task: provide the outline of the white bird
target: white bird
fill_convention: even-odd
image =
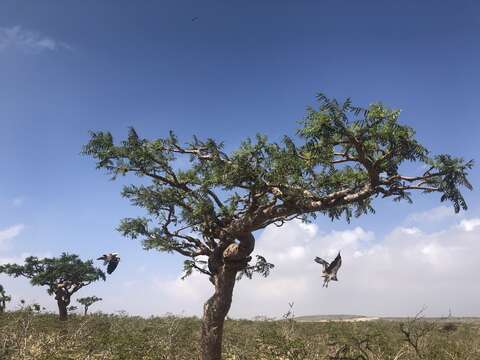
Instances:
[[[329,280],[330,281],[338,281],[337,277],[337,273],[342,263],[342,262],[340,251],[334,260],[331,264],[324,260],[319,257],[315,257],[314,261],[322,265],[323,265],[324,268],[322,272],[322,277],[324,278],[324,282],[323,287],[328,287]]]
[[[107,268],[107,273],[110,274],[115,270],[118,265],[120,258],[117,253],[109,253],[101,256],[102,257],[97,258],[97,260],[102,260],[104,261],[104,265],[108,265]]]

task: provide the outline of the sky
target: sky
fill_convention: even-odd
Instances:
[[[143,213],[120,196],[122,185],[138,181],[131,176],[112,183],[106,174],[95,169],[94,160],[79,154],[91,131],[111,131],[116,139],[123,139],[131,125],[144,137],[152,139],[165,136],[173,129],[185,143],[192,135],[224,141],[228,150],[234,150],[243,139],[263,133],[276,142],[285,134],[293,135],[308,106],[315,106],[315,96],[320,92],[364,106],[377,101],[402,111],[401,122],[415,128],[417,139],[435,154],[446,153],[478,161],[480,124],[477,105],[480,92],[480,4],[475,1],[266,1],[93,1],[32,1],[2,0],[0,8],[0,263],[21,262],[27,255],[56,256],[65,251],[90,259],[114,250],[121,254],[121,264],[108,280],[82,289],[77,296],[97,295],[104,299],[95,309],[107,312],[124,311],[145,316],[169,313],[199,315],[213,288],[200,274],[181,281],[182,257],[143,249],[139,243],[122,237],[115,229],[122,218]],[[321,218],[309,226],[298,222],[257,232],[257,252],[276,265],[269,279],[242,280],[236,285],[230,317],[281,316],[293,300],[297,315],[348,313],[388,316],[409,316],[426,306],[426,315],[439,316],[447,314],[480,316],[478,283],[480,239],[479,172],[476,166],[469,176],[476,190],[465,193],[470,210],[457,215],[435,195],[414,195],[414,205],[386,201],[376,202],[377,213],[353,220],[350,224]],[[17,308],[20,299],[39,303],[54,311],[55,304],[42,287],[31,287],[26,280],[0,277],[0,282],[13,297],[10,309]],[[332,257],[341,249],[344,259],[338,282],[322,289],[319,267],[312,260],[314,256]]]

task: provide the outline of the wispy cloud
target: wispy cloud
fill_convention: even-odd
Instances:
[[[18,225],[14,225],[2,230],[0,230],[0,242],[8,240],[13,238],[19,235],[22,230],[24,229],[24,225],[22,224],[16,224]]]
[[[18,236],[24,228],[25,226],[22,224],[17,224],[4,229],[0,229],[0,250],[5,248],[7,244],[8,241]]]
[[[407,217],[406,223],[436,223],[444,221],[448,219],[452,219],[462,215],[455,214],[455,213],[452,207],[443,206],[439,206],[429,210],[422,212],[413,213]]]
[[[0,50],[13,49],[17,49],[28,52],[56,51],[62,49],[71,49],[71,47],[67,44],[56,40],[50,37],[44,35],[36,31],[29,30],[19,26],[15,26],[8,28],[4,27],[0,27]]]
[[[12,201],[12,205],[15,207],[20,207],[24,204],[25,200],[25,197],[21,196],[17,196],[19,197],[15,197]]]
[[[35,256],[41,259],[53,256],[50,252],[47,252],[39,254],[34,254],[27,252],[20,253],[22,254],[11,256],[0,256],[0,265],[3,264],[12,263],[19,264],[23,264],[25,259],[30,256]]]

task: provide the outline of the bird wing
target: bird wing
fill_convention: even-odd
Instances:
[[[326,272],[336,274],[342,263],[342,261],[340,253],[338,253],[338,254],[332,263],[327,267]]]
[[[100,257],[96,259],[99,260],[103,260],[103,265],[105,266],[110,263],[109,256],[107,255],[103,255]]]
[[[112,259],[108,264],[107,271],[108,274],[111,274],[116,268],[117,267],[120,260],[117,257],[116,259]]]
[[[329,265],[329,263],[323,259],[317,256],[314,260],[316,262],[324,266],[324,268],[327,268]]]

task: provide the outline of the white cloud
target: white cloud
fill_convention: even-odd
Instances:
[[[61,49],[71,49],[69,45],[58,41],[34,31],[25,29],[20,26],[15,26],[8,28],[0,27],[0,50],[10,49],[18,49],[29,52],[54,51]]]
[[[469,232],[473,231],[478,227],[480,226],[480,218],[474,218],[472,219],[465,219],[460,222],[459,227],[461,229],[464,231]]]
[[[476,258],[480,248],[480,228],[470,232],[461,231],[458,225],[431,234],[416,227],[397,227],[380,241],[376,240],[374,233],[359,227],[342,231],[321,232],[314,223],[307,227],[297,222],[291,222],[280,228],[268,227],[258,239],[256,253],[263,255],[277,266],[267,279],[256,277],[252,280],[244,279],[236,285],[230,317],[252,317],[256,315],[279,316],[286,311],[288,302],[294,301],[297,315],[312,314],[348,313],[371,315],[413,315],[426,303],[429,315],[444,315],[451,307],[456,315],[479,314],[477,305],[480,293],[472,284],[476,283],[480,265]],[[169,310],[184,310],[188,313],[200,314],[203,302],[210,296],[213,290],[205,276],[197,275],[182,281],[157,281],[153,287],[163,294],[163,298],[168,304]],[[339,273],[340,282],[331,284],[328,289],[322,288],[321,267],[312,260],[316,255],[330,259],[342,249],[343,265]]]
[[[241,316],[252,316],[260,314],[274,316],[279,314],[289,301],[295,301],[297,314],[340,313],[357,313],[371,315],[412,315],[424,304],[428,304],[431,314],[443,315],[450,306],[458,314],[479,314],[477,304],[480,297],[480,290],[473,286],[477,281],[477,275],[480,271],[480,264],[477,259],[480,248],[480,227],[463,223],[464,228],[473,229],[469,232],[460,231],[459,227],[455,226],[433,233],[426,233],[417,228],[395,228],[381,241],[374,241],[374,234],[361,228],[324,234],[305,245],[304,253],[309,255],[300,259],[290,258],[288,264],[278,263],[269,279],[259,279],[240,283],[232,310]],[[342,247],[343,266],[339,273],[340,282],[332,284],[328,289],[321,288],[320,268],[312,260],[315,255],[331,257]],[[269,260],[278,258],[278,251],[270,246],[271,242],[289,243],[289,239],[285,239],[281,229],[276,229],[262,236],[261,243],[264,247],[259,249]],[[270,283],[275,285],[275,295],[260,303],[259,307],[248,306],[258,293],[264,294]],[[294,223],[287,227],[296,227]]]
[[[399,227],[393,230],[394,233],[398,233],[403,234],[401,233],[408,235],[418,235],[422,233],[422,232],[419,228],[415,227]]]
[[[342,231],[322,232],[316,224],[305,225],[294,220],[280,228],[273,226],[266,228],[257,238],[256,253],[264,256],[276,266],[267,279],[255,275],[253,280],[243,279],[235,286],[233,303],[229,316],[250,318],[259,315],[279,317],[288,309],[288,302],[294,301],[296,315],[347,313],[364,315],[395,316],[412,316],[424,305],[428,305],[427,315],[446,315],[450,307],[455,315],[480,315],[478,308],[480,289],[475,286],[480,268],[478,257],[480,250],[480,221],[473,217],[431,233],[417,226],[393,228],[386,236],[379,238],[373,232],[361,227],[347,228]],[[181,313],[201,315],[204,303],[214,291],[206,276],[196,273],[185,280],[180,280],[180,267],[176,276],[165,275],[150,266],[144,271],[143,267],[132,267],[133,271],[125,277],[110,278],[107,284],[100,283],[83,290],[81,296],[92,293],[105,299],[95,309],[110,312],[123,309],[130,313],[143,315],[171,313]],[[332,282],[328,289],[322,288],[321,267],[312,260],[317,255],[331,260],[338,250],[342,250],[343,264],[339,272],[339,282]],[[28,293],[34,299],[43,298],[42,303],[55,310],[54,301],[43,294],[44,289],[26,287],[16,291],[16,283],[10,282],[13,294],[17,293],[28,299]],[[115,288],[115,296],[110,295]]]

